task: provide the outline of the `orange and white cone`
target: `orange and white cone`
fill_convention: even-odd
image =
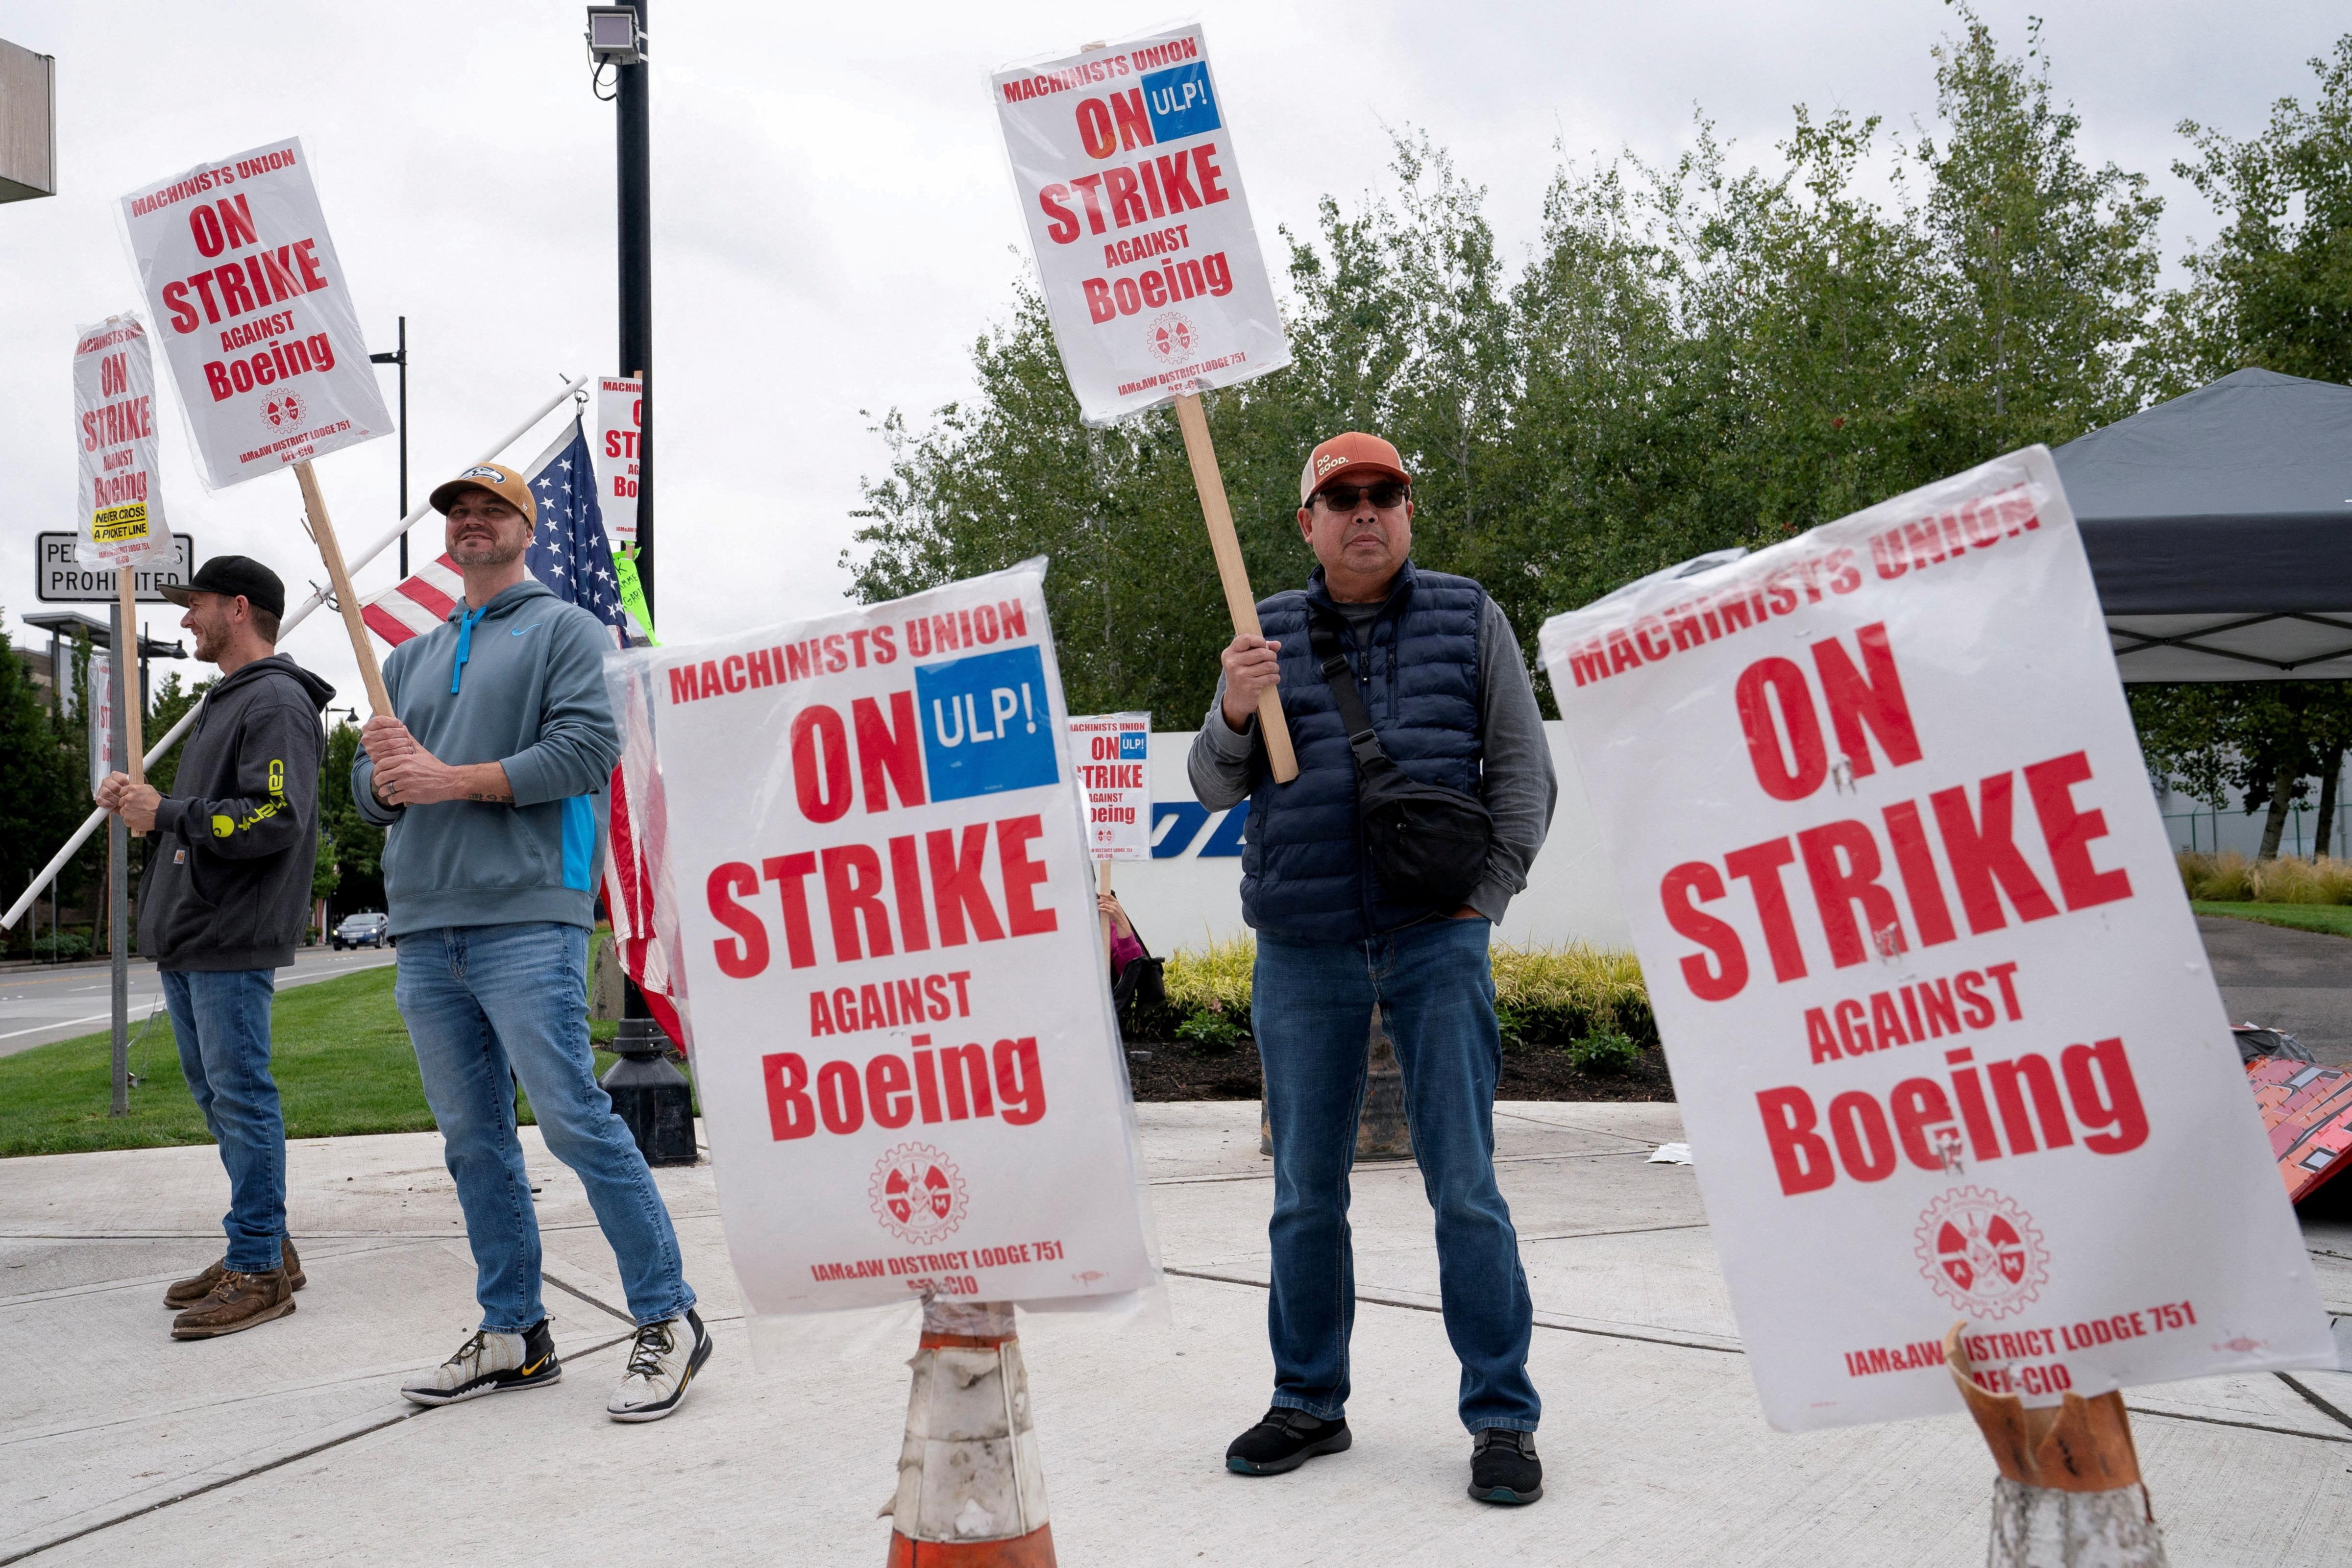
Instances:
[[[916,1356],[896,1497],[881,1512],[893,1521],[887,1568],[1055,1568],[1042,1472],[1013,1306],[1007,1303],[955,1304],[927,1300],[923,1330]]]
[[[1993,1394],[1979,1385],[1961,1342],[1964,1324],[1955,1324],[1945,1339],[1947,1363],[1998,1467],[1988,1560],[1989,1568],[2167,1568],[2168,1556],[2142,1480],[2122,1395],[2115,1391],[2089,1400],[2070,1393],[2060,1406],[2027,1408],[2015,1394]]]

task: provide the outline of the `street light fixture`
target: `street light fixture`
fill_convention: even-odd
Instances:
[[[631,5],[593,5],[587,7],[586,44],[596,67],[637,65],[644,60],[646,38],[639,24],[637,9]]]

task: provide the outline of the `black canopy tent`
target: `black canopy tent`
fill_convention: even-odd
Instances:
[[[2352,679],[2352,388],[2248,368],[2084,437],[2053,453],[2090,560],[2123,678],[2126,682]]]

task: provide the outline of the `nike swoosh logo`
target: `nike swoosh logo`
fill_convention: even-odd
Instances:
[[[524,635],[530,630],[535,629],[544,623],[534,623],[530,626],[513,629],[509,635],[518,637]]]

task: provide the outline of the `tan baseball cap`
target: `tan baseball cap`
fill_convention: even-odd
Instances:
[[[1365,475],[1379,474],[1409,485],[1412,482],[1395,447],[1382,438],[1359,432],[1347,432],[1326,440],[1314,448],[1301,474],[1299,504],[1306,506],[1321,485],[1351,471],[1361,470]]]
[[[470,488],[484,490],[509,503],[535,526],[536,513],[535,501],[522,475],[498,464],[474,465],[435,489],[428,497],[431,507],[446,515],[460,494]]]

